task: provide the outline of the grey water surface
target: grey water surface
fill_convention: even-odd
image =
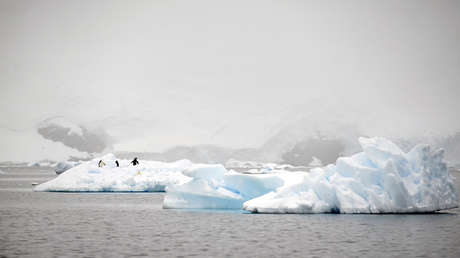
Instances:
[[[162,210],[163,193],[57,193],[33,192],[31,183],[41,183],[56,176],[51,168],[22,168],[2,167],[0,175],[0,257],[131,257],[135,256],[158,257],[460,257],[460,208],[441,213],[417,215],[345,215],[333,214],[287,215],[249,214],[239,211]],[[460,177],[460,172],[451,171],[456,178]],[[460,180],[456,179],[457,189],[460,189]]]

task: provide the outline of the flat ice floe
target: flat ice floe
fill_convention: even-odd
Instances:
[[[249,200],[243,204],[243,210],[259,213],[398,213],[409,213],[430,212],[458,207],[458,195],[451,177],[443,160],[443,150],[431,151],[429,146],[420,145],[413,148],[409,153],[405,153],[393,143],[383,138],[359,138],[363,151],[350,157],[337,159],[336,164],[314,169],[303,177],[297,184],[282,187],[265,195]]]
[[[108,154],[103,157],[92,160],[73,167],[64,172],[54,179],[39,185],[35,187],[34,191],[52,191],[75,192],[149,192],[164,191],[167,186],[177,184],[183,184],[191,179],[181,172],[193,164],[187,160],[181,160],[176,162],[170,163],[151,161],[141,161],[139,165],[135,166],[130,165],[130,161],[126,160],[118,160],[121,166],[117,168],[115,162],[116,158],[113,154]],[[107,164],[102,167],[98,167],[98,163],[101,159]]]

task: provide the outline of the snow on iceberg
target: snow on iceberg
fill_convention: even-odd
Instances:
[[[397,213],[431,212],[458,207],[458,195],[453,181],[443,160],[443,150],[431,151],[429,146],[423,145],[416,146],[410,152],[405,153],[393,143],[383,138],[360,138],[359,141],[363,151],[350,157],[339,158],[335,165],[329,165],[325,167],[313,169],[296,184],[279,188],[262,196],[249,200],[243,204],[243,209],[255,213]]]
[[[152,192],[159,191],[164,191],[167,186],[177,184],[182,184],[192,179],[182,174],[182,171],[193,164],[187,160],[182,160],[171,163],[158,162],[154,161],[141,161],[139,165],[135,166],[131,165],[129,160],[118,160],[121,167],[116,167],[115,159],[117,160],[113,154],[108,154],[103,157],[86,162],[71,168],[54,179],[39,185],[35,187],[34,191],[53,191],[76,192],[143,192],[148,191]],[[98,167],[98,162],[102,159],[106,165],[102,167]]]

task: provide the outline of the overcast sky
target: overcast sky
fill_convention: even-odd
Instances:
[[[334,122],[352,124],[368,135],[395,136],[419,135],[432,133],[447,134],[460,130],[460,1],[186,1],[33,1],[1,0],[0,8],[0,126],[18,130],[32,128],[44,118],[59,115],[77,123],[104,128],[116,139],[118,150],[156,151],[179,144],[210,143],[233,147],[258,146],[283,126],[301,121],[319,128]]]

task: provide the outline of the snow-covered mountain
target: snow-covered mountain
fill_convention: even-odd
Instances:
[[[171,162],[181,159],[187,159],[199,163],[225,163],[230,159],[268,163],[287,164],[298,166],[309,166],[311,162],[326,164],[333,163],[340,156],[348,156],[359,151],[358,137],[365,135],[353,126],[329,126],[329,129],[315,127],[311,129],[307,123],[301,123],[281,128],[274,134],[266,140],[264,144],[257,148],[230,148],[209,144],[185,146],[175,146],[163,152],[130,152],[114,150],[111,143],[113,142],[106,132],[101,129],[96,129],[74,123],[63,117],[52,117],[43,120],[33,127],[25,129],[0,128],[0,143],[2,147],[0,151],[0,162],[35,162],[43,160],[54,161],[77,160],[90,158],[94,154],[104,153],[108,151],[115,151],[119,157],[130,159],[135,156],[145,159]],[[449,136],[433,135],[414,137],[389,138],[407,151],[420,142],[429,144],[434,148],[445,148],[445,160],[451,166],[460,166],[460,132]]]
[[[43,121],[38,125],[37,132],[46,139],[56,142],[60,142],[64,145],[82,152],[93,153],[100,153],[109,147],[109,136],[101,129],[90,131],[84,126],[75,124],[61,117],[53,117]]]
[[[160,153],[122,152],[116,154],[123,158],[131,158],[135,156],[145,159],[165,161],[171,162],[177,160],[185,158],[194,162],[205,163],[225,163],[230,160],[236,160],[269,163],[288,164],[296,166],[310,166],[312,162],[316,163],[327,164],[334,163],[338,157],[351,155],[359,151],[358,139],[359,135],[357,132],[352,136],[317,132],[312,135],[294,135],[286,131],[282,131],[271,138],[263,145],[259,148],[253,148],[235,149],[212,145],[177,146]],[[458,134],[443,137],[439,136],[431,136],[407,138],[390,138],[395,142],[402,147],[405,151],[409,150],[419,143],[423,143],[430,144],[434,149],[443,148],[445,151],[445,161],[451,166],[460,166],[460,131]]]
[[[48,118],[29,128],[22,129],[6,128],[0,128],[0,144],[2,147],[0,150],[0,162],[11,162],[16,163],[27,162],[35,162],[45,160],[50,161],[54,161],[87,159],[91,157],[92,153],[100,153],[111,147],[108,136],[101,130],[90,130],[83,126],[74,123],[62,117]]]

